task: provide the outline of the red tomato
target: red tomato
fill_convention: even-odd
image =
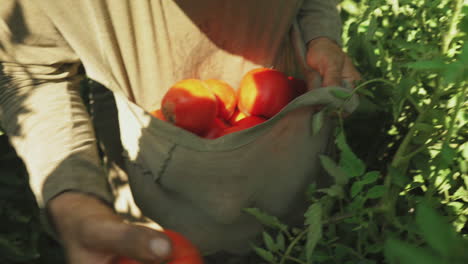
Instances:
[[[150,113],[150,114],[159,119],[163,121],[167,121],[163,114],[162,110],[160,109],[158,109],[154,111]]]
[[[248,72],[242,79],[238,93],[238,107],[240,110],[248,115],[254,115],[269,118],[273,116],[277,113],[293,99],[294,93],[289,84],[287,76],[281,72],[273,69],[263,68],[258,68]]]
[[[217,115],[217,106],[218,104],[215,96],[202,81],[195,79],[188,79],[176,83],[171,87],[162,99],[162,110],[164,115],[168,121],[180,127],[201,136],[207,131]]]
[[[247,115],[237,109],[236,110],[232,116],[229,120],[229,122],[231,125],[240,120],[246,117],[247,117]]]
[[[203,264],[204,262],[198,249],[187,239],[179,233],[167,229],[163,231],[168,237],[171,241],[172,245],[172,253],[168,260],[167,264]],[[119,264],[141,264],[140,262],[130,259],[126,257],[119,257],[116,263]]]
[[[222,136],[224,130],[228,128],[229,127],[223,119],[217,118],[216,118],[208,131],[204,136],[204,138],[211,139],[215,139],[221,136]]]
[[[203,264],[203,259],[200,253],[196,247],[187,239],[181,234],[171,230],[166,229],[164,232],[170,239],[172,243],[173,247],[173,251],[168,264]]]
[[[234,123],[233,126],[228,128],[224,130],[223,135],[227,135],[228,134],[246,129],[262,123],[266,121],[266,119],[261,117],[255,116],[250,116],[242,119]]]
[[[116,260],[116,264],[141,264],[141,263],[135,260],[130,259],[126,257],[119,257],[117,261]]]
[[[294,98],[299,96],[307,92],[308,90],[307,84],[304,80],[295,78],[289,75],[288,80],[290,84],[290,85],[294,92]]]
[[[233,114],[235,110],[237,102],[236,92],[230,85],[222,81],[214,79],[208,79],[203,82],[208,85],[209,89],[214,93],[217,99],[218,103],[218,117],[228,120]]]

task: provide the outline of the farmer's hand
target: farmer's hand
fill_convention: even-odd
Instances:
[[[359,72],[355,68],[351,60],[334,41],[324,37],[320,37],[312,40],[307,44],[307,58],[306,58],[308,66],[318,72],[322,77],[322,86],[342,86],[344,81],[349,83],[352,86],[354,82],[361,79]]]
[[[73,264],[110,264],[119,256],[126,256],[144,263],[160,263],[169,257],[171,250],[171,246],[168,238],[162,233],[152,229],[126,223],[107,206],[102,202],[94,197],[76,192],[66,192],[59,195],[50,201],[48,205],[49,212],[65,249],[67,257],[68,263]]]

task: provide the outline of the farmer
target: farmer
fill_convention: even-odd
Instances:
[[[19,156],[23,159],[30,176],[30,185],[45,219],[65,249],[69,263],[109,263],[119,254],[144,262],[159,263],[171,253],[171,247],[166,236],[150,226],[156,224],[179,231],[190,239],[206,254],[243,254],[262,229],[255,219],[241,211],[247,207],[257,207],[286,221],[302,215],[304,208],[302,195],[308,183],[318,179],[319,167],[316,156],[326,150],[331,128],[324,127],[318,137],[311,137],[308,130],[312,107],[300,107],[276,120],[264,131],[251,135],[240,135],[222,143],[201,143],[198,139],[150,116],[148,112],[157,108],[163,95],[174,82],[187,78],[220,79],[237,88],[242,74],[255,67],[274,67],[292,75],[298,72],[294,67],[298,63],[292,57],[289,35],[292,24],[297,21],[307,50],[306,63],[322,75],[322,86],[341,85],[343,79],[353,82],[360,77],[340,47],[340,22],[335,1],[311,0],[244,0],[162,1],[136,0],[92,1],[60,0],[2,0],[0,7],[0,120]],[[84,74],[107,88],[94,88],[91,98],[91,117],[82,101],[79,91],[79,82]],[[106,153],[101,161],[97,145]],[[133,220],[145,223],[136,226]]]

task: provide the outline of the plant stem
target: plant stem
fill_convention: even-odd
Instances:
[[[293,249],[303,236],[304,237],[307,233],[307,229],[304,229],[291,243],[286,250],[279,263],[280,264],[284,264],[287,258],[290,254]]]
[[[464,83],[463,88],[458,95],[455,107],[454,112],[451,117],[450,123],[447,131],[446,136],[442,144],[441,151],[443,151],[448,145],[455,131],[455,125],[457,118],[458,114],[461,110],[462,105],[465,101],[468,84]],[[441,187],[443,183],[447,180],[450,174],[448,174],[436,187],[435,180],[440,170],[440,163],[438,163],[432,177],[434,179],[428,189],[426,193],[426,197],[429,197],[433,195],[435,191]]]
[[[307,264],[307,263],[297,258],[292,257],[290,256],[286,256],[286,260],[287,259],[291,260],[297,263],[303,264]]]
[[[455,0],[455,4],[453,15],[450,17],[449,28],[445,35],[443,37],[441,50],[444,55],[448,52],[450,45],[457,33],[457,27],[460,17],[461,11],[463,6],[464,0]]]

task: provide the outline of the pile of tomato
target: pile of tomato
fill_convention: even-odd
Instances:
[[[203,80],[195,79],[188,79],[177,82],[168,90],[162,100],[160,109],[155,110],[151,114],[160,119],[171,123],[204,138],[213,139],[238,131],[249,128],[262,123],[276,114],[296,97],[306,92],[307,86],[304,81],[286,75],[278,70],[266,68],[259,68],[250,71],[243,76],[237,93],[230,85],[223,81],[214,79]]]

